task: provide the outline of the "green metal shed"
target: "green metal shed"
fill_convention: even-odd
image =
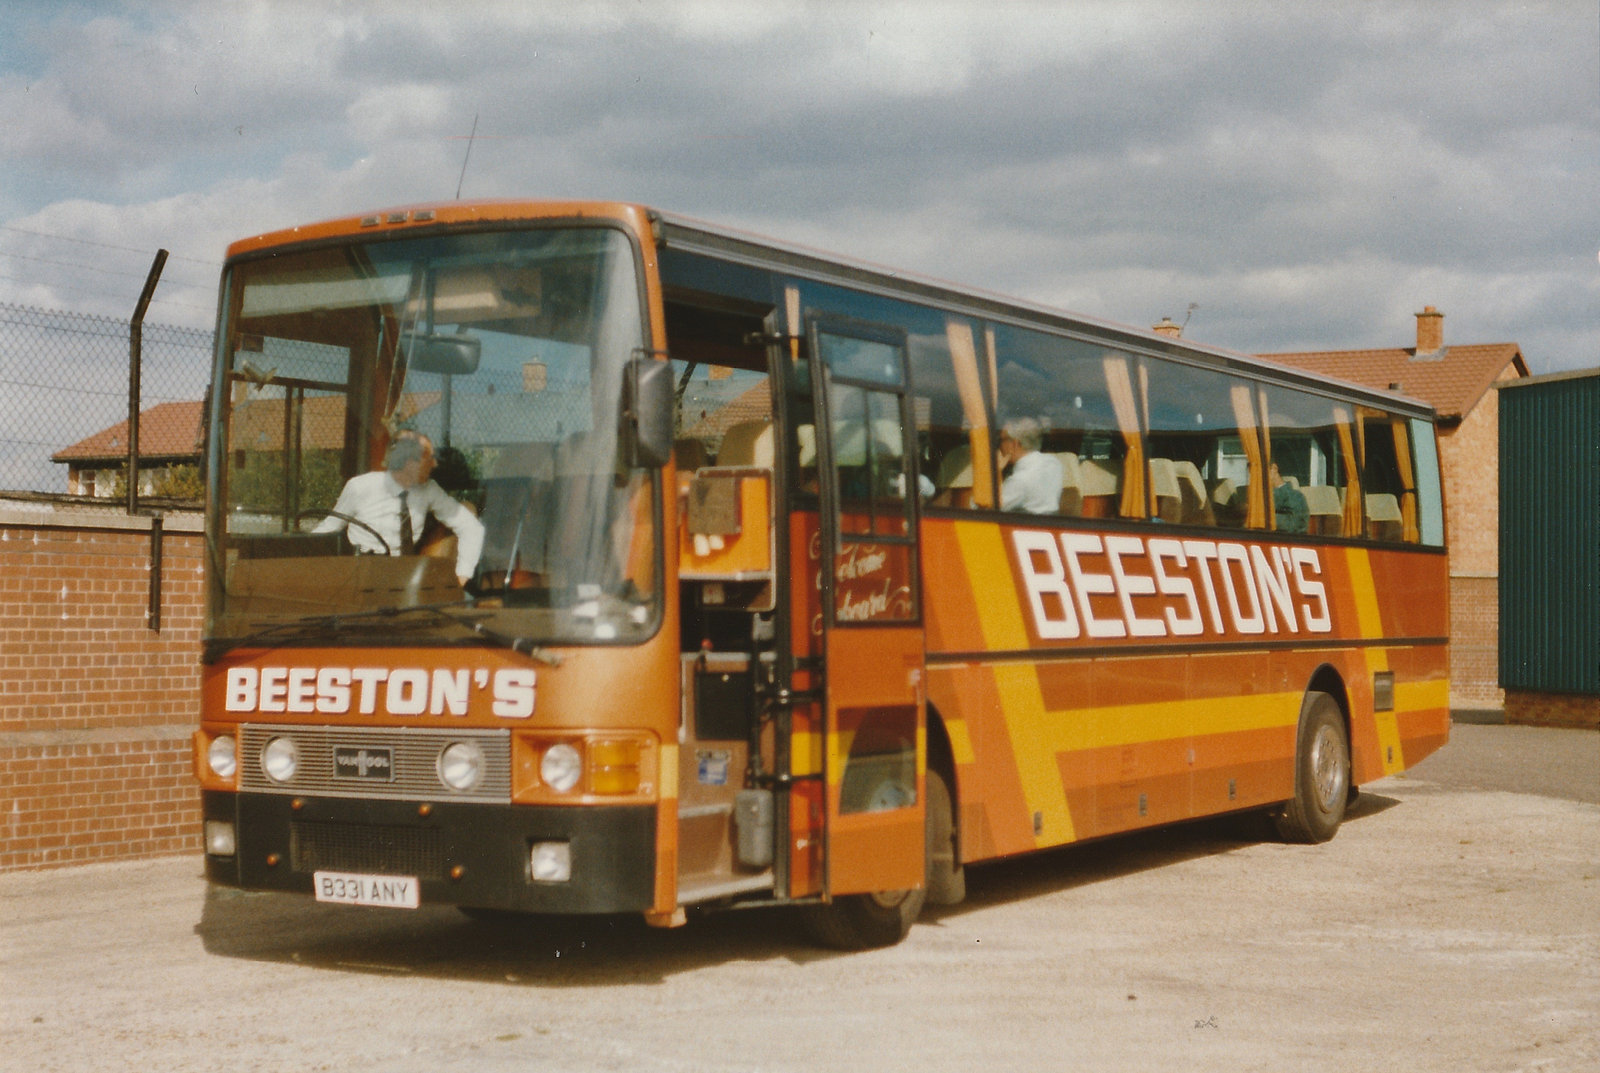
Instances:
[[[1499,680],[1506,690],[1600,695],[1600,368],[1501,382],[1500,387]]]

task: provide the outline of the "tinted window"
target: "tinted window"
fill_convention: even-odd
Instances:
[[[1168,522],[1258,529],[1270,526],[1262,491],[1266,478],[1265,452],[1255,385],[1216,371],[1152,359],[1148,364],[1149,448],[1152,490],[1157,516]]]

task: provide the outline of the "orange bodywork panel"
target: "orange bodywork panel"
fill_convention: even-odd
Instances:
[[[1296,730],[1302,699],[1312,686],[1336,693],[1349,717],[1354,782],[1370,781],[1415,763],[1445,742],[1449,727],[1446,571],[1444,554],[1430,550],[1373,548],[1228,533],[1211,540],[1160,532],[1092,532],[937,518],[923,522],[929,702],[948,734],[956,766],[963,860],[979,860],[1197,816],[1272,804],[1292,796]]]
[[[488,200],[484,201],[422,203],[396,207],[358,216],[342,217],[250,237],[229,244],[228,258],[301,242],[347,237],[436,225],[471,225],[503,221],[514,225],[541,219],[589,219],[617,221],[641,236],[650,235],[649,211],[638,205],[609,202],[550,202],[511,200]]]
[[[320,648],[238,649],[204,668],[202,679],[203,726],[196,736],[196,769],[204,789],[237,790],[237,783],[218,779],[202,763],[208,739],[238,723],[505,729],[512,737],[512,802],[521,804],[652,805],[658,810],[654,912],[668,918],[676,911],[678,707],[676,628],[669,623],[644,645],[560,649],[558,666],[538,663],[521,654],[494,648]],[[540,785],[538,755],[554,740],[578,744],[590,777],[613,792],[557,795]]]

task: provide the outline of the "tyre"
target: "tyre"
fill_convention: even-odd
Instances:
[[[935,905],[956,905],[965,899],[965,869],[959,859],[953,803],[949,785],[941,772],[929,768],[926,778],[925,856],[926,864],[926,902]]]
[[[964,871],[956,855],[953,805],[947,782],[937,771],[929,770],[926,777],[925,828],[925,890],[890,891],[838,896],[829,904],[806,906],[801,911],[801,924],[811,941],[833,949],[858,950],[894,945],[904,939],[926,903],[953,904],[965,898]]]
[[[1273,815],[1274,824],[1280,837],[1286,841],[1300,843],[1321,843],[1330,840],[1338,829],[1351,799],[1351,770],[1350,749],[1341,709],[1332,696],[1320,692],[1309,692],[1303,702],[1298,727],[1295,763],[1295,795]]]
[[[925,890],[910,890],[838,896],[830,903],[803,907],[800,921],[808,936],[819,945],[841,950],[860,950],[894,945],[904,939],[921,910],[925,900]]]

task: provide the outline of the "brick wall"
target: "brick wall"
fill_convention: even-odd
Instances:
[[[152,539],[149,518],[130,518],[113,508],[0,500],[0,871],[192,851],[198,847],[198,794],[191,770],[189,739],[197,722],[203,583],[199,516],[173,513],[163,519],[160,632],[148,628]]]
[[[1505,695],[1505,710],[1507,723],[1532,725],[1600,729],[1600,696],[1591,695],[1540,693],[1516,691],[1507,691]]]
[[[1498,573],[1499,480],[1498,475],[1498,391],[1489,390],[1457,427],[1441,431],[1440,444],[1442,478],[1446,498],[1452,575],[1495,577]]]
[[[1451,705],[1460,709],[1499,709],[1505,697],[1498,684],[1498,580],[1499,499],[1498,446],[1499,442],[1498,391],[1489,390],[1455,428],[1441,429],[1440,446],[1442,479],[1446,501],[1451,583]],[[1518,373],[1509,363],[1499,379],[1515,379]]]
[[[1499,621],[1498,580],[1494,577],[1466,577],[1454,576],[1450,578],[1451,674],[1450,705],[1460,709],[1501,709],[1504,704],[1504,694],[1498,684],[1498,639]]]

